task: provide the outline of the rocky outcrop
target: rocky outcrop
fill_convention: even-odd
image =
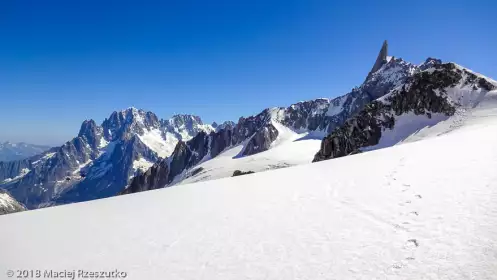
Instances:
[[[232,177],[240,176],[244,175],[256,173],[253,171],[245,171],[235,170],[233,173]]]
[[[246,156],[251,155],[265,151],[269,149],[272,142],[277,139],[278,134],[278,130],[270,123],[265,126],[257,131],[253,135],[247,143],[242,153],[242,155]]]
[[[139,176],[134,177],[129,186],[119,194],[126,194],[138,192],[155,189],[164,186],[168,183],[169,175],[169,169],[168,160],[163,159],[156,163],[149,169],[144,173]]]
[[[24,159],[24,160],[5,162],[0,161],[0,184],[5,180],[16,177],[17,176],[22,173],[22,170],[28,169],[28,171],[31,167],[30,161],[28,159]]]
[[[366,77],[366,81],[373,73],[377,71],[387,62],[388,50],[388,44],[386,40],[385,40],[381,48],[374,65],[370,72],[369,73],[367,79]]]
[[[215,130],[216,132],[222,129],[225,129],[232,130],[236,123],[232,121],[226,121],[221,124],[217,124],[216,122],[213,122],[212,126]]]
[[[89,145],[94,149],[97,149],[101,142],[101,140],[103,136],[103,128],[97,125],[94,120],[85,120],[81,126],[80,130],[78,134],[78,137],[84,138]]]
[[[9,193],[3,190],[0,190],[0,215],[8,214],[18,212],[25,211],[26,207],[13,198]]]
[[[497,88],[492,83],[465,70],[457,67],[452,63],[441,64],[430,59],[426,61],[432,66],[424,71],[417,72],[402,86],[394,90],[382,100],[373,101],[354,117],[346,121],[344,125],[336,129],[322,141],[320,149],[314,158],[314,162],[329,159],[340,157],[360,152],[361,148],[377,145],[384,130],[393,130],[396,126],[396,117],[411,112],[417,115],[426,115],[429,119],[433,113],[440,113],[449,116],[453,115],[458,105],[457,100],[452,100],[448,94],[448,90],[460,86],[465,86],[477,90],[489,91]]]

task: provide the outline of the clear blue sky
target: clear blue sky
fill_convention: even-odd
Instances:
[[[99,123],[113,111],[132,106],[155,112],[159,117],[167,118],[176,113],[190,113],[200,115],[206,122],[232,120],[257,113],[266,107],[283,106],[302,100],[341,95],[361,83],[372,66],[383,40],[389,40],[390,54],[418,64],[429,56],[455,62],[497,79],[497,1],[424,0],[420,1],[320,1],[224,0],[128,1],[92,0],[76,1],[5,0],[0,3],[0,141],[7,140],[46,144],[60,144],[76,135],[83,120],[93,118]]]

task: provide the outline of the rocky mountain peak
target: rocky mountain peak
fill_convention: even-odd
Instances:
[[[424,63],[422,63],[419,67],[421,71],[423,71],[430,68],[434,67],[436,65],[442,64],[442,60],[430,57],[426,59]]]
[[[369,74],[367,79],[359,88],[371,97],[371,101],[382,96],[387,92],[397,86],[403,83],[407,78],[411,76],[416,72],[419,67],[400,58],[391,57],[388,61],[385,61],[379,69],[373,73]]]
[[[160,123],[158,117],[154,113],[131,107],[121,111],[116,111],[111,114],[109,118],[105,119],[102,125],[106,140],[110,141],[118,139],[127,139],[134,134],[142,135],[147,130],[160,127]]]
[[[366,79],[367,80],[368,80],[370,76],[381,68],[388,60],[388,42],[385,40],[383,43],[381,48],[374,65],[373,66]]]
[[[82,124],[80,130],[77,137],[81,137],[85,138],[89,145],[93,148],[97,148],[100,142],[102,135],[103,130],[102,127],[98,126],[94,120],[90,119],[91,120],[85,120]]]
[[[203,125],[203,123],[200,117],[195,115],[183,114],[176,114],[171,117],[170,122],[173,125],[177,127],[183,126],[192,127],[195,125]]]
[[[212,126],[215,130],[215,132],[218,132],[219,130],[226,129],[234,129],[232,128],[236,126],[236,123],[232,121],[226,121],[221,124],[217,124],[216,122],[213,122]]]

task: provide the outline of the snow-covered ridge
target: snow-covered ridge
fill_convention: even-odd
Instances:
[[[330,132],[339,127],[348,119],[359,112],[376,97],[381,97],[390,91],[405,85],[413,75],[439,62],[439,60],[429,58],[426,62],[418,66],[397,58],[393,57],[379,65],[377,70],[371,73],[363,84],[345,95],[332,99],[323,98],[295,103],[287,107],[279,107],[269,108],[256,115],[240,118],[236,126],[229,130],[228,135],[217,130],[213,137],[202,135],[197,139],[192,139],[192,143],[186,143],[185,147],[179,150],[180,154],[176,157],[173,153],[172,159],[174,170],[166,170],[162,165],[157,167],[164,172],[160,177],[170,183],[165,185],[177,184],[186,179],[199,181],[193,177],[202,176],[202,181],[227,176],[233,169],[222,167],[218,170],[230,170],[214,173],[219,175],[211,175],[207,172],[196,172],[207,165],[209,161],[213,161],[212,166],[219,164],[231,164],[235,165],[242,160],[233,161],[215,160],[215,157],[224,151],[237,152],[232,159],[239,159],[246,157],[252,160],[263,160],[264,156],[252,157],[259,153],[265,153],[277,146],[273,141],[278,141],[281,130],[290,130],[296,135],[303,134],[302,140],[321,139]],[[295,162],[304,162],[308,157],[301,157],[302,161],[286,158],[282,161]],[[136,181],[147,182],[146,174]],[[142,191],[143,187],[131,184],[136,189]],[[255,164],[254,169],[263,170]],[[280,129],[276,128],[277,124],[281,124]],[[159,188],[166,185],[152,187]],[[205,146],[208,152],[203,151]],[[293,153],[287,153],[290,157]],[[320,149],[316,145],[316,150]],[[284,164],[289,166],[294,164]]]
[[[433,62],[433,60],[429,60],[426,67],[421,66],[405,83],[398,85],[388,93],[369,104],[357,115],[346,122],[344,126],[339,128],[325,138],[314,160],[318,161],[391,146],[401,143],[408,139],[416,139],[415,134],[421,131],[439,125],[444,126],[448,123],[458,123],[462,121],[460,116],[465,116],[479,105],[487,96],[493,90],[497,89],[497,85],[484,76],[475,74],[465,68],[452,63]],[[449,125],[445,130],[452,130],[453,125]]]

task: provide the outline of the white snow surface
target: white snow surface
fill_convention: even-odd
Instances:
[[[487,102],[468,113],[466,121],[457,129],[437,137],[352,156],[272,171],[156,190],[142,193],[1,216],[2,234],[0,241],[0,271],[23,267],[59,270],[117,270],[127,272],[127,279],[428,279],[496,279],[497,263],[497,186],[497,110]],[[19,248],[29,248],[29,254],[19,254]],[[488,101],[495,101],[497,95],[487,95]]]
[[[133,168],[135,176],[138,170],[144,172],[148,170],[154,163],[149,161],[144,158],[140,158],[140,159],[133,161]]]
[[[169,141],[167,141],[163,138],[159,129],[154,129],[145,132],[143,135],[138,135],[141,141],[146,145],[153,151],[157,153],[160,157],[164,158],[170,155],[174,150],[174,146],[177,142],[173,144]]]
[[[235,170],[260,172],[275,169],[293,166],[312,162],[314,155],[319,149],[322,137],[308,137],[313,135],[306,133],[297,133],[276,121],[273,120],[272,123],[278,131],[278,137],[271,145],[269,150],[253,155],[240,157],[239,155],[244,148],[245,143],[236,146],[226,150],[217,156],[207,160],[197,165],[181,175],[177,176],[171,185],[178,184],[184,184],[204,181],[223,178],[232,176]],[[203,168],[198,174],[191,175],[197,168]]]

